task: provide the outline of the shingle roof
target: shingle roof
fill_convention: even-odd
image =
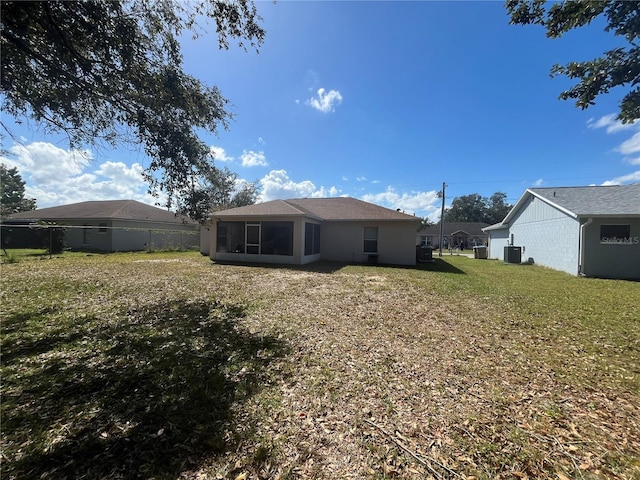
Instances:
[[[567,187],[551,188],[532,188],[528,190],[533,194],[544,199],[549,203],[560,207],[578,216],[621,215],[640,215],[640,183],[629,185],[604,186]]]
[[[609,216],[640,216],[640,183],[628,185],[539,188],[527,189],[502,221],[498,224],[493,225],[485,230],[496,230],[506,226],[532,195],[574,217]]]
[[[331,198],[302,198],[283,200],[278,200],[220,211],[213,214],[215,218],[235,217],[282,216],[308,216],[319,220],[340,221],[371,221],[375,220],[396,221],[420,221],[418,217],[410,215],[353,198],[347,197],[335,197]]]
[[[16,219],[53,220],[73,219],[92,220],[125,220],[183,224],[184,223],[196,223],[186,217],[133,200],[109,200],[105,201],[89,201],[60,206],[45,208],[13,214],[9,218]]]

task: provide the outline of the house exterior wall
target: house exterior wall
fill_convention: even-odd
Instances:
[[[64,244],[66,248],[77,250],[110,251],[112,239],[112,222],[105,220],[78,220],[57,219],[48,221],[65,227]],[[102,229],[99,227],[108,227]]]
[[[498,229],[489,231],[488,250],[488,258],[493,259],[503,259],[504,255],[504,247],[509,244],[509,232],[508,228],[502,228]]]
[[[364,227],[378,227],[378,253],[375,259],[378,263],[406,265],[415,265],[415,234],[418,222],[333,222],[327,221],[321,222],[305,217],[271,217],[257,218],[253,217],[249,222],[274,221],[293,221],[293,256],[251,254],[217,251],[217,220],[213,219],[209,239],[209,255],[212,260],[235,262],[280,264],[306,264],[321,260],[343,262],[365,263],[370,261],[370,254],[364,252]],[[304,255],[305,227],[306,222],[320,224],[320,254]],[[248,221],[246,218],[235,218],[225,217],[224,222]]]
[[[370,254],[364,251],[364,227],[378,227],[378,251],[376,261],[382,264],[415,265],[416,261],[415,246],[417,222],[406,222],[323,222],[321,232],[321,256],[323,260],[344,262],[365,263],[370,261]]]
[[[640,218],[608,217],[606,218],[594,218],[591,224],[585,227],[584,236],[584,265],[583,274],[590,277],[596,277],[640,280]],[[630,225],[630,244],[607,244],[601,242],[600,234],[602,225]]]
[[[509,225],[509,243],[513,237],[513,245],[523,247],[523,260],[532,259],[534,263],[572,274],[577,276],[579,264],[579,240],[580,228],[578,219],[574,218],[541,200],[531,196],[528,201],[516,214]]]
[[[200,239],[198,225],[190,224],[173,224],[149,222],[122,221],[113,221],[112,240],[111,251],[134,251],[154,249],[182,248],[187,249],[198,248]]]
[[[210,248],[211,238],[210,238],[212,230],[212,224],[210,221],[200,227],[200,253],[203,255],[210,255]]]

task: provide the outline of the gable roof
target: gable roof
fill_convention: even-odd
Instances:
[[[213,213],[212,217],[218,218],[235,217],[289,216],[307,216],[318,220],[333,221],[421,221],[418,217],[410,215],[350,197],[333,197],[331,198],[302,198],[283,200],[277,200],[220,211]]]
[[[191,220],[184,216],[133,200],[109,200],[105,201],[89,201],[17,213],[8,217],[12,219],[57,220],[122,220],[185,224],[196,224]]]
[[[532,196],[539,199],[573,217],[610,216],[640,216],[640,183],[628,185],[602,186],[565,187],[545,188],[535,188],[527,189],[500,224],[501,225],[509,222],[524,203]]]
[[[453,233],[462,232],[472,236],[486,236],[482,229],[488,226],[490,224],[483,222],[447,222],[445,221],[443,229],[443,235],[448,236],[452,235]],[[440,235],[440,221],[437,224],[428,226],[418,231],[418,235]]]

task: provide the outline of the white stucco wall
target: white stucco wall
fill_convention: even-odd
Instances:
[[[553,207],[541,200],[531,196],[527,202],[521,207],[509,224],[509,237],[513,236],[513,245],[523,247],[522,260],[526,261],[530,258],[537,264],[545,266],[572,274],[577,276],[579,265],[579,220]]]

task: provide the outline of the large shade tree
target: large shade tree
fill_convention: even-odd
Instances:
[[[606,23],[604,30],[622,38],[623,46],[604,52],[602,56],[591,60],[570,62],[565,65],[554,65],[551,70],[551,76],[564,75],[571,79],[578,79],[578,83],[560,94],[560,98],[565,100],[572,99],[578,108],[585,109],[595,104],[595,98],[617,87],[628,89],[619,104],[618,119],[625,123],[631,123],[640,118],[640,46],[638,42],[640,34],[640,2],[631,0],[577,0],[558,2],[548,2],[544,0],[507,0],[505,4],[512,24],[536,24],[544,27],[548,38],[558,38],[572,29],[583,27],[590,24],[598,17],[602,17]]]
[[[496,192],[489,198],[483,197],[477,193],[454,198],[450,207],[445,212],[445,222],[482,222],[491,224],[500,222],[506,215],[512,206],[506,203],[506,194],[502,192]]]
[[[254,3],[249,0],[197,0],[186,2],[167,0],[159,1],[137,0],[50,1],[40,2],[3,1],[0,9],[1,29],[0,74],[3,112],[20,120],[30,118],[49,132],[65,132],[72,147],[129,141],[141,145],[151,159],[145,174],[153,193],[164,191],[170,195],[184,187],[192,176],[206,171],[210,165],[207,145],[200,139],[198,133],[204,131],[215,133],[219,127],[226,128],[231,117],[227,109],[227,101],[216,87],[207,85],[185,73],[179,39],[189,31],[196,37],[205,33],[208,25],[213,25],[217,34],[217,47],[225,49],[234,41],[244,48],[258,48],[265,36]],[[2,122],[3,129],[11,135],[10,128]]]

